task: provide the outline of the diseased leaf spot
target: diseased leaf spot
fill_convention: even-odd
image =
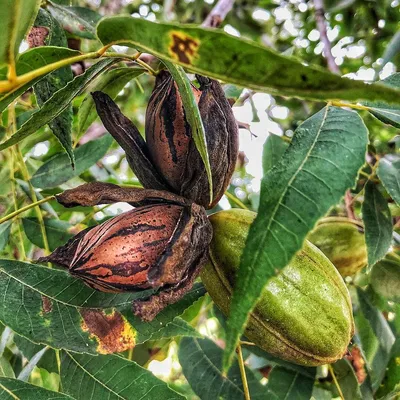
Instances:
[[[96,339],[98,343],[97,352],[101,354],[108,354],[125,351],[134,348],[136,332],[132,327],[120,313],[115,311],[106,314],[103,310],[85,309],[80,311],[80,313],[83,319],[82,324],[82,329],[87,332],[89,332],[91,337]]]
[[[199,41],[181,32],[177,31],[171,31],[171,43],[169,47],[169,51],[172,56],[177,60],[183,63],[188,64],[192,64],[193,60],[196,56],[199,45]]]
[[[42,295],[42,313],[45,314],[50,313],[52,310],[52,301],[47,297]]]
[[[37,27],[32,27],[27,37],[27,40],[30,48],[36,47],[43,46],[47,43],[44,42],[49,34],[49,29],[43,26],[39,26]]]

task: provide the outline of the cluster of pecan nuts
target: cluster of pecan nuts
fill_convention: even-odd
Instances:
[[[181,97],[175,82],[169,72],[163,71],[157,75],[156,83],[147,107],[144,140],[135,126],[119,109],[109,96],[101,92],[93,93],[97,111],[104,125],[124,150],[130,166],[145,189],[120,187],[116,185],[98,182],[88,183],[58,195],[57,200],[66,207],[106,204],[123,201],[129,203],[137,208],[117,216],[95,227],[82,231],[50,255],[39,260],[53,262],[68,268],[71,274],[80,278],[94,289],[110,292],[138,291],[150,288],[159,289],[149,299],[134,301],[133,312],[144,320],[151,320],[167,305],[179,300],[192,286],[207,258],[209,244],[212,238],[212,228],[205,211],[216,205],[228,186],[234,169],[238,152],[238,128],[230,106],[219,83],[206,77],[196,76],[200,88],[192,86],[205,130],[212,177],[214,197],[210,199],[210,189],[204,164],[194,142],[190,126],[186,119]]]

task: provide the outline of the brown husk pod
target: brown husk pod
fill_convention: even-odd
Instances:
[[[98,112],[105,126],[126,152],[128,161],[141,182],[147,188],[167,190],[189,199],[207,208],[211,208],[216,205],[228,186],[234,170],[238,153],[238,128],[230,105],[224,94],[222,87],[217,81],[196,75],[200,88],[192,87],[204,126],[213,182],[213,199],[209,199],[209,185],[204,164],[193,140],[191,129],[186,119],[181,97],[176,84],[169,72],[163,71],[158,74],[146,113],[146,141],[141,137],[139,132],[127,118],[123,116],[113,101],[106,94],[99,92],[92,93]]]
[[[96,183],[80,186],[65,192],[58,198],[61,203],[67,205],[83,205],[101,202],[112,202],[117,199],[133,203],[147,204],[112,218],[95,227],[82,231],[64,245],[56,249],[50,256],[39,259],[43,262],[53,262],[68,268],[71,274],[81,279],[89,286],[100,291],[111,292],[136,291],[151,288],[159,289],[158,293],[146,300],[141,300],[134,303],[134,312],[145,320],[152,320],[157,313],[167,305],[180,299],[191,287],[206,259],[207,250],[212,236],[212,230],[203,207],[187,202],[167,193],[165,201],[160,200],[164,193],[150,190],[147,201],[146,190],[120,188],[115,185]]]

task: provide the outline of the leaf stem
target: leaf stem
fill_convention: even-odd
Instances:
[[[229,192],[227,191],[226,190],[225,194],[228,198],[229,199],[241,208],[244,209],[248,210],[249,208],[235,196]]]
[[[47,197],[27,205],[19,209],[17,209],[13,212],[1,218],[0,219],[0,224],[7,221],[24,212],[39,205],[47,202],[51,200],[55,199],[55,196],[51,196]]]
[[[243,385],[244,394],[245,400],[251,400],[249,390],[246,374],[244,362],[241,348],[240,343],[237,348],[238,359],[241,376]]]
[[[347,103],[339,101],[330,101],[330,103],[332,106],[341,107],[346,107],[358,110],[362,110],[369,111],[372,109],[370,107],[357,104]]]
[[[15,212],[17,212],[18,208],[17,195],[15,185],[15,161],[13,149],[10,149],[10,182]],[[9,109],[8,120],[8,125],[7,136],[11,136],[15,130],[16,119],[15,112],[15,103],[12,103]],[[25,251],[23,238],[20,223],[17,224],[17,229],[19,241],[19,245],[15,245],[20,248],[20,256],[24,261],[26,259],[26,255]],[[3,223],[2,219],[0,219],[0,223]]]
[[[89,53],[67,58],[47,65],[37,69],[16,77],[14,80],[8,80],[0,81],[0,93],[8,92],[17,89],[30,81],[55,70],[68,65],[81,61],[88,59],[93,59],[101,57],[102,54],[99,54],[100,50],[97,52],[91,52]]]
[[[328,366],[329,371],[331,375],[337,390],[341,399],[341,400],[345,400],[341,389],[336,377],[336,376],[332,367],[330,363]]]
[[[54,349],[55,353],[56,360],[58,373],[61,377],[61,364],[60,349]],[[62,392],[63,392],[62,381],[60,378],[60,384],[59,391]]]
[[[143,53],[139,52],[134,55],[122,54],[114,52],[110,52],[106,53],[107,49],[111,47],[112,43],[103,47],[97,51],[66,58],[44,66],[19,76],[8,76],[8,80],[0,81],[0,93],[10,92],[39,77],[55,70],[74,63],[88,59],[94,59],[102,57],[116,57],[129,59],[134,61],[145,68],[151,75],[157,75],[156,71],[146,63],[138,58]]]
[[[352,199],[351,204],[355,204],[354,203],[364,192],[366,186],[369,181],[372,181],[376,173],[376,170],[379,164],[379,160],[378,160],[375,165],[371,167],[371,172],[369,175],[360,170],[360,172],[359,173],[367,177],[367,179],[363,187]]]
[[[239,344],[242,345],[252,346],[256,346],[255,343],[247,341],[239,341]]]
[[[18,158],[22,174],[25,180],[28,184],[31,198],[34,203],[38,202],[35,190],[31,184],[30,179],[29,172],[27,168],[21,151],[18,144],[16,146],[17,159]],[[39,222],[41,233],[46,254],[47,256],[50,252],[47,235],[45,228],[43,216],[41,210],[39,206],[35,206],[35,212]]]
[[[148,70],[148,71],[151,75],[155,76],[157,75],[157,71],[156,71],[149,65],[143,61],[138,58],[137,60],[136,58],[136,62],[143,67]]]

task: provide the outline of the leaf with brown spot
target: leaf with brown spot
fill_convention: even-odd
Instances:
[[[195,335],[196,331],[190,329],[187,325],[174,321],[183,311],[206,292],[203,286],[197,285],[180,301],[168,307],[150,324],[143,323],[134,317],[132,311],[132,300],[148,297],[156,291],[152,289],[138,292],[116,294],[99,292],[88,287],[64,270],[10,260],[0,260],[0,297],[4,300],[0,309],[0,322],[8,326],[18,334],[35,343],[46,344],[52,347],[93,354],[113,349],[126,348],[131,345],[131,340],[142,342],[149,339],[163,328],[170,327],[155,336],[159,337],[177,335]],[[82,313],[86,314],[86,330],[82,325]],[[115,309],[109,314],[104,314],[99,309]],[[103,314],[103,321],[99,322],[98,314],[94,317],[95,313]],[[137,338],[133,338],[131,328],[138,332]]]
[[[53,269],[43,266],[9,260],[0,260],[0,294],[4,300],[0,309],[0,321],[11,328],[17,333],[36,343],[47,344],[54,348],[63,348],[93,354],[97,354],[99,343],[89,332],[82,329],[82,317],[80,311],[84,310],[115,307],[123,309],[125,314],[132,313],[131,304],[133,300],[154,292],[153,290],[136,293],[127,293],[119,294],[101,293],[86,286],[79,280],[72,277],[67,270]]]
[[[294,57],[283,55],[254,41],[229,35],[222,31],[214,29],[206,29],[189,25],[154,22],[141,18],[133,18],[129,16],[104,17],[97,25],[97,35],[103,45],[120,43],[151,54],[161,59],[179,64],[198,74],[251,89],[281,96],[290,96],[320,100],[383,100],[388,103],[398,103],[400,90],[380,83],[365,84],[364,82],[341,77],[317,66],[311,66]],[[223,49],[217,53],[215,49]]]
[[[169,51],[173,58],[185,64],[192,64],[193,60],[197,55],[197,49],[199,46],[199,41],[188,35],[182,32],[178,31],[170,31],[171,42],[169,47]]]
[[[97,352],[101,354],[109,354],[117,352],[122,352],[134,348],[136,332],[126,319],[118,312],[114,310],[109,314],[106,314],[103,310],[87,309],[81,309],[80,313],[83,319],[82,326],[83,331],[90,333],[90,337],[95,338],[99,345],[98,344]]]

